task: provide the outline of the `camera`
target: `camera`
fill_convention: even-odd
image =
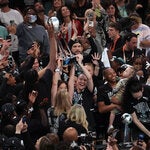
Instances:
[[[90,27],[94,27],[94,22],[93,21],[89,21],[89,25]]]
[[[87,150],[92,150],[93,148],[93,143],[96,139],[96,132],[90,132],[86,134],[84,133],[85,134],[80,134],[78,137],[78,138],[77,142],[75,142],[73,141],[70,146],[72,150],[73,149],[80,149],[80,146],[82,146],[86,147]]]
[[[93,10],[89,10],[86,15],[86,16],[89,21],[89,26],[92,27],[94,26],[94,20],[93,22],[94,18],[94,11]]]
[[[94,12],[93,11],[89,11],[87,15],[87,17],[89,20],[93,20],[94,16]]]
[[[68,57],[64,58],[63,63],[63,65],[68,65],[72,63],[76,62],[76,56],[75,55]]]

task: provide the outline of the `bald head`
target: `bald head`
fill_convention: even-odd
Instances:
[[[77,141],[78,137],[78,133],[76,129],[72,127],[70,127],[66,129],[63,134],[63,140],[67,142],[70,142]]]

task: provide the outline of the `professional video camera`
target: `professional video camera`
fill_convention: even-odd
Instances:
[[[94,146],[94,142],[96,139],[96,133],[94,132],[90,132],[87,134],[80,134],[78,137],[78,138],[77,142],[75,142],[73,141],[70,146],[72,150],[76,150],[80,149],[81,145],[82,146],[86,147],[87,150],[92,150]]]

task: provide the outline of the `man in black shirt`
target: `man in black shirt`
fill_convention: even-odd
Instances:
[[[114,56],[118,57],[116,58],[121,57],[123,59],[126,64],[131,64],[132,58],[135,56],[139,55],[143,55],[143,51],[142,51],[139,49],[137,49],[137,35],[133,33],[129,33],[126,37],[125,39],[125,43],[123,47],[121,48],[120,48],[113,53],[113,57]]]
[[[109,121],[110,112],[114,109],[120,109],[120,106],[117,101],[112,100],[111,98],[113,95],[113,88],[115,88],[117,82],[116,81],[116,73],[112,68],[108,68],[104,70],[103,74],[106,81],[103,85],[99,87],[97,97],[97,102],[99,114],[97,114],[96,119],[97,126],[98,132],[102,132],[106,135],[108,127]],[[119,124],[121,123],[118,120]],[[99,128],[102,127],[104,128]],[[101,134],[103,133],[98,133]]]

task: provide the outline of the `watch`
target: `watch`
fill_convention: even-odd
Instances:
[[[62,73],[62,72],[60,68],[56,68],[55,71],[56,72],[60,73],[61,75]]]
[[[56,72],[60,72],[61,71],[60,68],[56,68],[55,71]]]

